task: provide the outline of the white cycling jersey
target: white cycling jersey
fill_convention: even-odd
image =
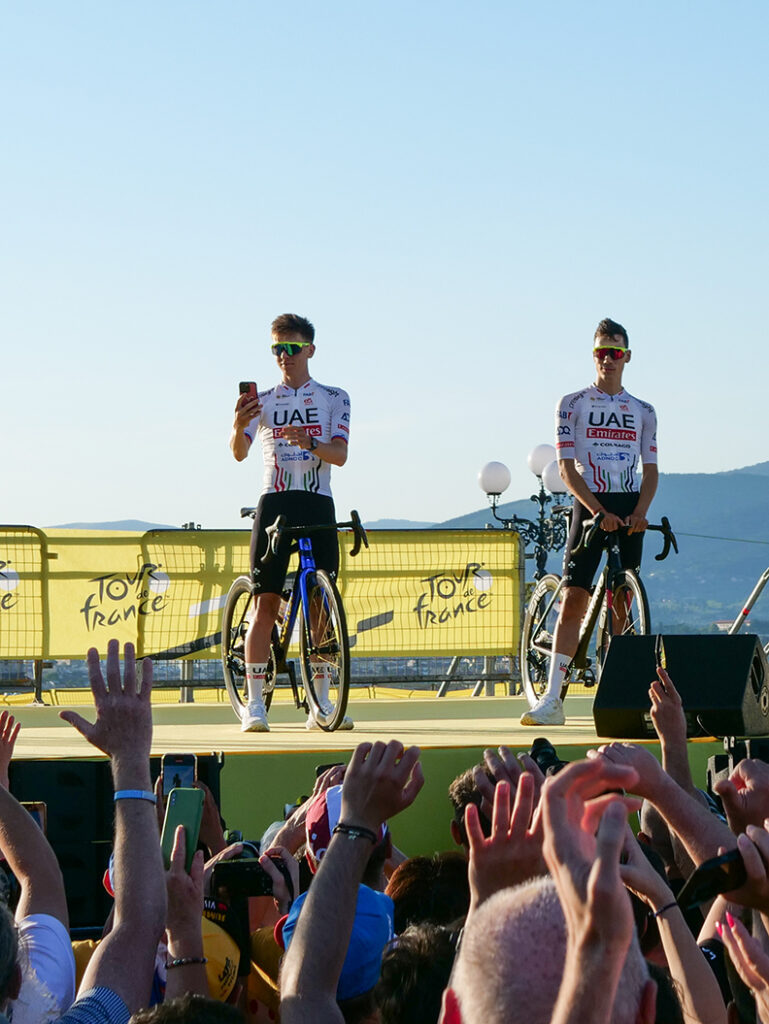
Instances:
[[[310,379],[302,387],[295,389],[283,383],[258,394],[262,407],[261,414],[250,422],[244,432],[252,443],[257,436],[261,443],[265,469],[262,494],[287,491],[302,491],[331,496],[330,483],[330,464],[321,460],[313,453],[290,444],[282,438],[283,426],[300,426],[319,442],[327,442],[339,437],[348,442],[350,405],[348,393],[341,389],[328,387]]]
[[[620,493],[635,492],[639,489],[637,473],[639,458],[645,465],[657,463],[656,415],[652,406],[632,396],[623,389],[616,395],[609,395],[593,384],[583,390],[563,396],[556,408],[556,447],[558,459],[575,459],[576,467],[593,493]]]

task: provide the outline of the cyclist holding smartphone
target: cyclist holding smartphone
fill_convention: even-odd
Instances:
[[[280,515],[284,515],[288,526],[334,524],[336,519],[330,484],[331,465],[342,466],[347,461],[350,405],[347,392],[320,384],[310,377],[308,364],[315,352],[313,323],[297,314],[282,314],[271,323],[272,351],[281,374],[280,384],[256,395],[241,394],[236,405],[230,447],[237,462],[246,458],[257,436],[261,444],[264,467],[263,485],[252,532],[250,558],[257,591],[255,613],[249,625],[245,643],[248,702],[240,722],[242,731],[269,731],[263,696],[263,688],[273,626],[277,619],[289,559],[288,542],[282,542],[277,555],[265,568],[260,561],[267,548],[266,528]],[[339,560],[336,532],[327,530],[310,535],[316,566],[336,576]],[[329,681],[324,678],[325,666],[317,665],[317,691],[321,705],[328,696]],[[352,720],[346,717],[340,728],[353,728]],[[307,727],[318,726],[311,712]]]
[[[643,534],[648,524],[646,517],[658,484],[656,415],[652,406],[628,394],[622,386],[622,375],[631,356],[626,328],[611,319],[603,319],[595,330],[593,351],[597,379],[590,387],[563,397],[556,408],[556,447],[561,478],[576,499],[564,559],[563,574],[566,584],[553,639],[547,690],[534,707],[521,716],[521,725],[561,725],[566,721],[559,692],[577,646],[581,621],[589,603],[590,591],[606,540],[601,532],[576,559],[571,553],[580,541],[583,521],[603,512],[601,531],[611,534],[621,528],[620,547],[623,568],[640,568]],[[643,463],[639,488],[637,469],[639,460]]]

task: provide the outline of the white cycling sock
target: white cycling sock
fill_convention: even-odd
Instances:
[[[260,701],[262,698],[262,691],[266,673],[266,663],[246,663],[246,677],[249,702],[254,701]]]
[[[328,700],[331,681],[330,668],[326,665],[313,665],[313,682],[317,698],[320,703],[324,703]]]
[[[572,656],[558,653],[554,653],[551,658],[548,680],[548,686],[545,696],[553,696],[560,697],[561,688],[565,677],[566,671],[572,659]]]

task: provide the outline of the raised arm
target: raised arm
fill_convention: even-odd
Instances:
[[[118,641],[112,640],[108,643],[105,682],[96,648],[89,649],[87,659],[89,678],[96,709],[96,721],[91,723],[73,711],[61,711],[59,716],[72,725],[94,746],[110,756],[115,798],[114,874],[115,878],[114,927],[97,949],[86,970],[80,989],[81,996],[92,989],[109,989],[121,999],[130,1014],[148,1003],[157,945],[163,931],[166,914],[166,890],[149,764],[152,730],[151,704],[152,664],[148,659],[141,664],[141,680],[137,680],[134,648],[131,643],[124,646],[124,681],[121,681]]]

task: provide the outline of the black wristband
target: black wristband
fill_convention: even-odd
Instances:
[[[656,918],[664,913],[668,910],[674,908],[678,908],[678,903],[674,901],[665,905],[658,910],[654,912],[654,918]]]
[[[370,840],[372,845],[376,845],[378,841],[378,837],[375,832],[365,827],[347,824],[339,822],[335,827],[332,834],[340,833],[346,835],[351,839],[366,838]]]
[[[191,965],[205,965],[208,961],[206,957],[180,957],[166,962],[165,967],[169,969]]]

